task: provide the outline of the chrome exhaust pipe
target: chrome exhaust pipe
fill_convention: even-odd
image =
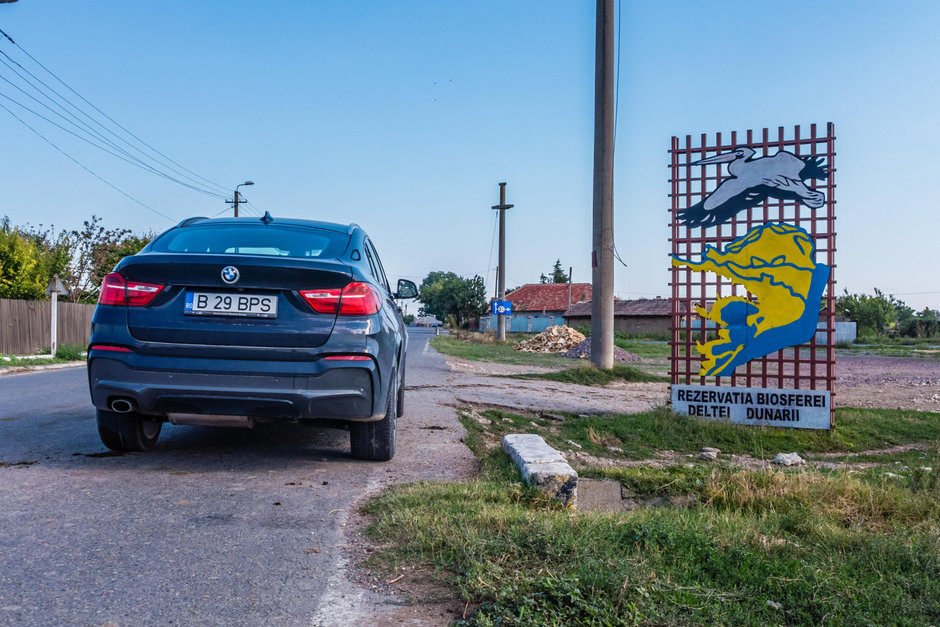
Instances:
[[[129,399],[122,398],[118,398],[111,401],[110,406],[111,410],[117,413],[127,413],[132,412],[134,407],[132,403]]]

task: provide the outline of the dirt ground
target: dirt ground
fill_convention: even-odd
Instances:
[[[940,412],[940,361],[893,357],[863,356],[837,356],[835,401],[836,407],[849,407],[899,409]]]
[[[615,383],[602,387],[589,387],[543,380],[522,380],[503,377],[513,374],[547,372],[549,368],[468,361],[449,357],[447,362],[453,372],[463,375],[454,385],[457,400],[470,406],[489,406],[528,411],[550,410],[592,414],[637,412],[666,404],[669,399],[669,385],[664,383]],[[834,402],[837,407],[900,409],[940,412],[940,361],[908,358],[871,356],[837,356]]]

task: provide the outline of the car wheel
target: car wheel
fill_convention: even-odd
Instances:
[[[122,414],[98,409],[97,414],[98,431],[102,442],[107,448],[117,451],[145,451],[151,449],[157,441],[162,428],[162,422],[134,412]]]
[[[389,392],[386,415],[383,419],[374,422],[356,423],[350,423],[350,439],[352,456],[357,459],[377,461],[388,461],[394,456],[396,447],[397,428],[398,386],[393,383],[389,385]],[[393,376],[392,381],[396,381]]]
[[[396,412],[397,417],[403,416],[405,406],[404,402],[405,388],[405,363],[402,359],[401,368],[401,381],[398,393]]]

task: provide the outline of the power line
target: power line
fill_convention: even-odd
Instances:
[[[109,182],[96,173],[85,166],[63,150],[39,132],[1,103],[0,108],[3,109],[47,143],[87,172],[99,180],[124,196],[152,212],[175,224],[176,220],[140,201]]]
[[[259,217],[263,217],[264,213],[261,209],[258,208],[249,201],[245,200],[246,204],[256,212]]]
[[[198,192],[217,198],[224,198],[224,195],[198,188],[159,171],[146,164],[139,161],[126,158],[115,152],[55,122],[16,100],[0,92],[0,97],[4,98],[67,133],[97,148],[102,151],[139,168],[145,170]]]
[[[77,118],[67,110],[53,101],[68,114],[77,120],[77,123],[68,119],[5,77],[0,74],[0,79],[13,87],[60,119],[88,135],[91,139],[83,137],[41,115],[18,101],[2,93],[0,95],[17,105],[63,130],[116,157],[159,176],[187,186],[202,193],[216,197],[221,197],[221,195],[191,186],[165,174],[157,170],[150,165],[142,161],[102,135]],[[95,141],[102,141],[110,148],[122,154],[121,155],[104,148]],[[1,58],[0,63],[5,63]]]
[[[227,192],[227,188],[186,168],[149,144],[112,118],[88,100],[40,62],[1,29],[0,34],[36,64],[72,93],[118,128],[144,146],[178,168],[204,182],[200,183],[196,180],[157,158],[150,156],[88,114],[4,52],[0,53],[56,95],[67,104],[100,127],[125,144],[145,157],[184,178],[203,187],[207,183],[223,192]],[[183,183],[174,177],[160,172],[148,165],[155,172],[168,179],[209,195],[214,195],[195,186]],[[38,88],[17,72],[19,77],[55,104],[55,100]],[[224,195],[217,192],[219,198]]]
[[[204,185],[191,177],[185,175],[148,155],[116,134],[83,111],[54,89],[45,83],[0,49],[0,54],[7,59],[0,58],[0,62],[16,75],[26,84],[71,118],[67,118],[5,77],[0,76],[0,80],[4,81],[62,120],[124,155],[129,159],[135,162],[153,173],[177,182],[175,177],[170,177],[150,164],[143,161],[100,133],[78,117],[54,98],[11,66],[8,60],[22,69],[42,85],[53,93],[72,108],[140,154],[145,158],[163,167],[169,167],[170,171],[178,174],[196,184],[200,191],[208,195],[217,194],[214,190],[206,190]]]

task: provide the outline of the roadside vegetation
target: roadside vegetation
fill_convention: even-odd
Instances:
[[[98,217],[93,215],[85,221],[81,230],[65,230],[55,231],[55,227],[14,226],[6,216],[0,222],[0,298],[31,300],[46,300],[45,290],[54,274],[59,276],[68,288],[67,299],[73,302],[95,303],[101,280],[123,256],[135,254],[154,237],[154,233],[135,234],[124,228],[105,228]]]
[[[876,336],[859,337],[853,343],[843,343],[838,345],[837,349],[840,354],[855,355],[871,355],[936,360],[940,359],[940,337],[925,337],[919,338]]]
[[[670,382],[668,377],[650,374],[638,368],[628,365],[618,364],[607,370],[601,370],[589,364],[581,364],[573,368],[544,373],[528,373],[513,375],[508,375],[513,378],[524,379],[540,379],[591,386],[596,385],[605,385],[615,381],[636,382]]]
[[[579,377],[587,384],[600,384],[615,380],[648,381],[666,381],[662,376],[668,367],[669,347],[664,341],[640,339],[620,334],[615,334],[615,344],[645,360],[642,365],[616,366],[613,372],[597,375],[588,374],[587,369],[579,370],[588,364],[583,360],[575,360],[556,354],[516,351],[512,348],[521,341],[529,338],[532,334],[518,333],[507,334],[506,342],[496,342],[494,333],[482,333],[457,330],[450,334],[435,337],[430,340],[433,347],[443,354],[463,359],[507,364],[549,367],[574,370],[573,372],[556,377],[547,375],[543,378],[579,383]],[[656,376],[642,379],[643,373]]]
[[[475,415],[482,420],[468,419],[463,421],[468,431],[489,442],[490,448],[498,448],[503,435],[522,432],[539,434],[552,446],[563,451],[581,450],[594,455],[630,460],[651,459],[661,450],[682,454],[696,454],[704,446],[715,447],[728,454],[747,455],[760,459],[772,458],[779,452],[796,452],[807,457],[817,453],[850,455],[863,451],[918,444],[928,448],[940,445],[940,421],[935,413],[898,410],[836,409],[836,428],[832,432],[816,430],[745,426],[678,415],[665,407],[642,413],[612,416],[578,416],[562,413],[525,415],[497,410],[488,410]]]
[[[85,351],[85,347],[80,345],[65,344],[58,347],[55,357],[49,357],[47,352],[32,356],[0,355],[0,368],[15,368],[66,363],[85,360],[86,356]]]
[[[435,572],[477,608],[464,625],[808,624],[938,624],[940,617],[940,521],[940,426],[935,415],[900,411],[838,410],[836,431],[832,435],[792,429],[755,429],[673,416],[666,410],[617,417],[529,416],[467,410],[462,420],[468,431],[467,443],[483,463],[479,480],[461,484],[415,484],[395,488],[367,506],[375,521],[369,532],[386,547],[373,558],[375,566],[417,563]],[[639,497],[683,496],[686,507],[645,507],[623,512],[566,511],[524,484],[498,445],[500,434],[524,427],[569,450],[569,439],[591,454],[616,459],[650,457],[658,450],[695,453],[703,443],[731,452],[766,458],[777,452],[797,450],[808,456],[882,448],[887,444],[917,444],[919,449],[868,456],[886,463],[871,468],[753,470],[691,457],[668,467],[600,465],[580,470],[581,476],[615,479]]]
[[[430,340],[432,346],[438,351],[443,354],[469,360],[521,365],[527,365],[553,367],[570,367],[575,361],[556,354],[530,353],[512,350],[520,339],[518,334],[508,334],[506,342],[496,342],[494,334],[460,332],[447,335],[436,336]]]
[[[466,443],[482,462],[479,479],[463,484],[416,484],[396,487],[367,506],[375,522],[368,532],[384,547],[371,558],[374,566],[392,571],[403,563],[418,565],[458,591],[470,609],[463,625],[533,625],[786,624],[791,625],[940,624],[940,421],[935,413],[899,410],[837,409],[834,432],[743,426],[679,416],[664,407],[632,415],[608,416],[463,408],[460,419],[467,431]],[[603,371],[556,356],[520,353],[510,349],[521,335],[499,345],[480,333],[433,338],[439,351],[467,359],[553,367],[553,372],[512,375],[599,386],[617,380],[654,380],[668,369],[669,345],[663,339],[616,336],[615,344],[641,357],[641,362]],[[635,509],[613,512],[569,511],[525,484],[500,447],[504,434],[537,433],[576,464],[580,477],[617,481]],[[856,344],[838,347],[840,352],[936,358],[937,337],[889,337],[884,326],[881,333],[869,333]],[[809,465],[790,469],[777,468],[768,462],[782,452],[798,452]],[[930,318],[931,313],[899,312],[909,327]],[[717,461],[698,458],[703,445],[721,450]]]

